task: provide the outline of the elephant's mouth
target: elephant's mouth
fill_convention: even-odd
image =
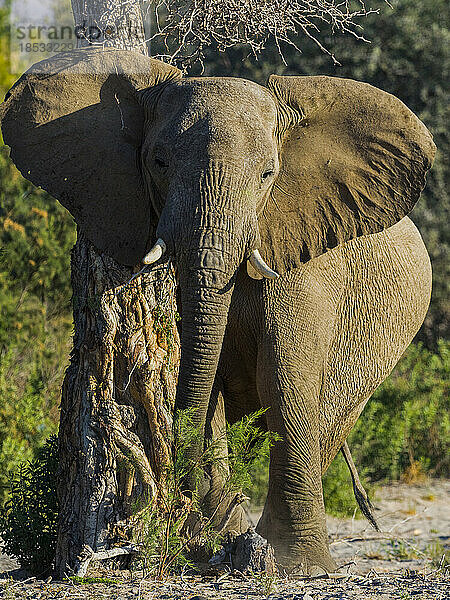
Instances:
[[[278,278],[278,273],[271,269],[263,259],[257,249],[253,249],[249,256],[248,261],[253,269],[263,278],[274,279]],[[163,239],[159,238],[151,250],[147,253],[142,262],[147,265],[150,265],[158,261],[165,253],[167,249],[166,245]],[[248,270],[250,276],[252,276],[251,270]]]

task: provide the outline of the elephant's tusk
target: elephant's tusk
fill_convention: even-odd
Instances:
[[[249,261],[252,266],[258,273],[264,277],[271,279],[275,279],[279,277],[279,274],[271,269],[265,262],[262,258],[258,250],[254,249],[250,256]]]
[[[166,246],[163,240],[159,238],[153,247],[143,259],[143,264],[150,265],[154,263],[159,260],[166,251]]]

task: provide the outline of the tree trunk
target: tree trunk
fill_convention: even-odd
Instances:
[[[107,550],[121,541],[121,527],[131,514],[137,499],[154,495],[170,455],[169,444],[179,359],[179,340],[175,320],[176,307],[174,274],[170,265],[160,266],[133,277],[140,267],[132,269],[120,265],[107,256],[98,252],[80,233],[71,255],[74,314],[74,345],[63,385],[59,437],[60,471],[59,485],[60,516],[55,566],[57,576],[85,571],[86,555]],[[146,54],[139,3],[123,3],[119,0],[71,0],[75,21],[88,34],[94,32],[95,42],[122,48],[134,48]],[[112,24],[116,25],[115,34],[98,38],[98,31],[111,31]],[[86,45],[89,40],[83,39],[79,45]]]

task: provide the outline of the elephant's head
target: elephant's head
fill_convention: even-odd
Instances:
[[[177,396],[177,407],[196,407],[198,422],[203,426],[220,353],[235,276],[241,265],[250,259],[249,275],[275,277],[354,237],[374,233],[392,225],[409,212],[418,198],[435,149],[426,127],[395,97],[363,83],[331,77],[271,77],[267,87],[236,78],[183,78],[178,69],[129,51],[88,49],[55,56],[23,76],[10,93],[2,112],[4,139],[12,147],[12,157],[26,178],[48,190],[70,210],[82,231],[101,250],[127,265],[157,260],[163,251],[173,256],[179,269],[182,303],[182,355]]]

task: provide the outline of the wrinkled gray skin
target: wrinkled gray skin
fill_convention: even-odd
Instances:
[[[223,401],[227,420],[232,422],[262,406],[267,408],[267,427],[283,437],[271,452],[269,493],[257,530],[274,545],[278,560],[287,568],[303,564],[306,570],[336,570],[328,549],[321,481],[321,476],[345,440],[369,396],[390,371],[422,322],[429,304],[431,274],[428,256],[418,231],[407,217],[383,232],[349,241],[272,281],[250,279],[244,261],[258,244],[257,214],[278,173],[277,109],[272,95],[266,89],[244,80],[190,79],[165,86],[154,109],[156,127],[143,145],[143,158],[149,190],[159,189],[152,197],[160,219],[156,236],[166,241],[167,252],[175,258],[179,274],[182,317],[182,354],[176,405],[178,409],[196,406],[199,426],[210,423],[213,412],[219,424]],[[237,509],[230,528],[245,529],[244,519]]]

